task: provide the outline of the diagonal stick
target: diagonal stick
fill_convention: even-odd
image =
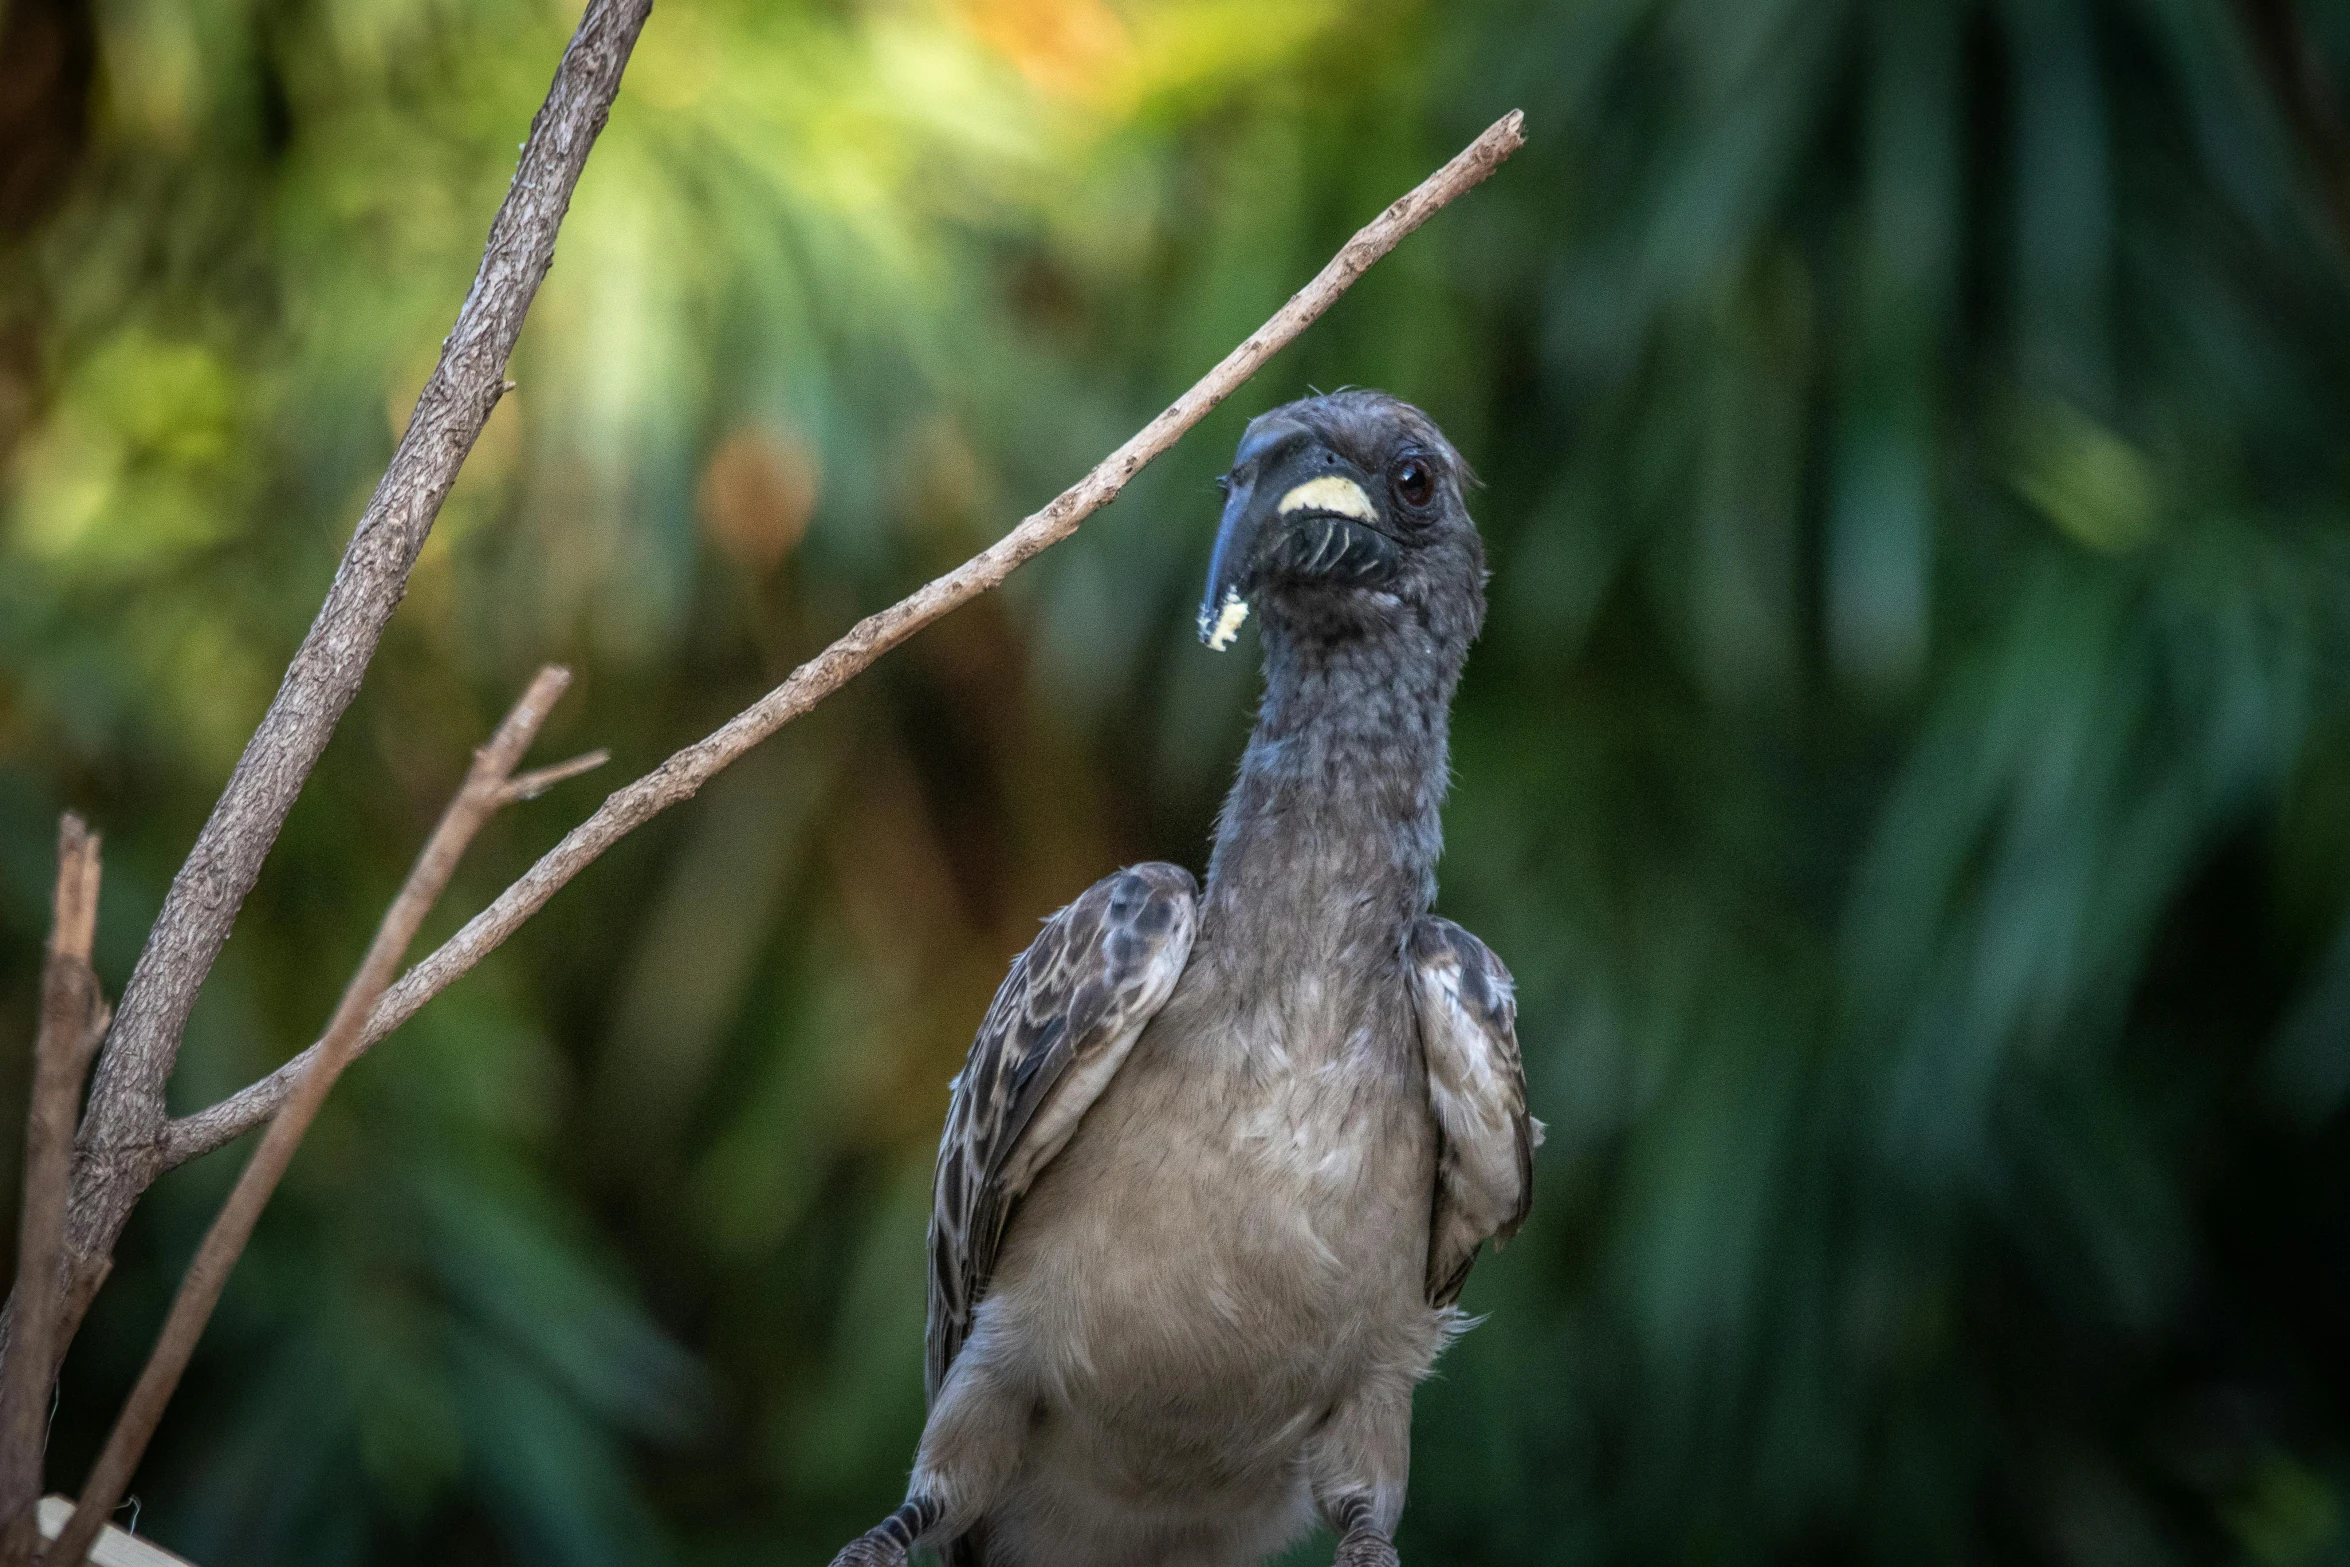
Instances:
[[[866,618],[728,723],[620,790],[447,942],[412,968],[383,998],[358,1038],[358,1050],[369,1048],[497,948],[573,877],[631,831],[670,806],[691,798],[714,774],[813,706],[926,625],[1005,580],[1018,566],[1067,536],[1327,309],[1366,270],[1448,203],[1483,181],[1524,142],[1522,112],[1511,111],[1446,164],[1356,233],[1308,284],[1183,395],[1074,485],[984,551],[890,607]],[[164,1126],[162,1164],[167,1168],[218,1148],[270,1116],[324,1043],[226,1099]]]
[[[35,1045],[34,1079],[27,1116],[22,1216],[20,1227],[14,1336],[18,1351],[0,1367],[0,1564],[29,1567],[38,1537],[34,1508],[42,1489],[46,1413],[57,1360],[54,1342],[62,1298],[60,1267],[70,1176],[70,1152],[83,1080],[109,1015],[91,965],[100,883],[99,838],[69,812],[60,819],[52,927],[43,973],[41,1014]]]
[[[252,1230],[334,1082],[355,1055],[364,1024],[474,835],[510,796],[510,776],[571,678],[568,670],[547,665],[486,743],[478,749],[464,782],[442,815],[342,996],[323,1039],[301,1059],[307,1062],[217,1216],[184,1279],[154,1349],[87,1482],[76,1510],[46,1560],[53,1567],[80,1563],[126,1489]]]

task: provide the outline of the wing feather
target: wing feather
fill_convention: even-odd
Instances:
[[[1451,921],[1429,916],[1415,923],[1408,944],[1412,987],[1427,1063],[1431,1108],[1441,1136],[1426,1277],[1428,1299],[1441,1308],[1455,1304],[1483,1242],[1505,1243],[1523,1223],[1532,1201],[1532,1157],[1544,1130],[1527,1112],[1524,1072],[1515,1033],[1514,981],[1500,960],[1478,939]]]
[[[1014,961],[985,1018],[955,1083],[936,1168],[931,1240],[926,1386],[934,1398],[964,1341],[991,1278],[1006,1227],[1019,1198],[1064,1145],[1177,983],[1194,938],[1197,889],[1191,873],[1170,864],[1146,863],[1107,877],[1050,919],[1031,947]]]

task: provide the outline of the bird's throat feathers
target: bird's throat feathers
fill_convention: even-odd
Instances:
[[[1274,918],[1311,917],[1313,905],[1345,906],[1375,917],[1408,920],[1430,908],[1441,845],[1441,809],[1449,778],[1448,713],[1467,647],[1445,645],[1416,625],[1367,636],[1315,637],[1268,617],[1264,627],[1266,685],[1256,725],[1222,814],[1208,881],[1209,902]]]

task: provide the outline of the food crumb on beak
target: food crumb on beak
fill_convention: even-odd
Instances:
[[[1236,589],[1228,589],[1216,624],[1207,641],[1210,650],[1220,652],[1226,650],[1235,639],[1249,612],[1249,604],[1241,598]]]

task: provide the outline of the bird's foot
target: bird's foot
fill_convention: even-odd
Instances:
[[[870,1531],[850,1542],[833,1560],[832,1567],[907,1567],[909,1560],[909,1548],[885,1527]]]
[[[1359,1524],[1349,1529],[1341,1538],[1334,1559],[1334,1567],[1399,1567],[1399,1556],[1391,1540],[1368,1527]]]

